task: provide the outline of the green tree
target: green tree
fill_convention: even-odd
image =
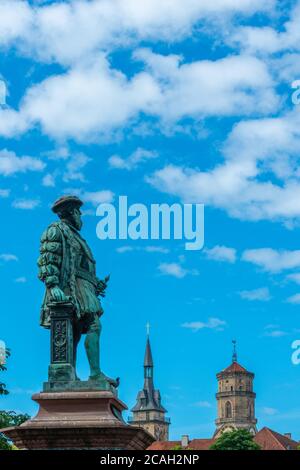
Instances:
[[[7,389],[6,390],[6,385],[2,382],[0,382],[0,395],[7,395],[9,393]],[[0,362],[0,372],[3,372],[7,370],[7,369],[4,363]],[[6,349],[6,358],[7,360],[10,355],[10,350],[8,349]]]
[[[225,432],[218,438],[210,448],[210,450],[260,450],[260,447],[253,439],[254,436],[248,431],[244,429],[236,430]]]
[[[30,418],[30,416],[26,414],[18,414],[13,411],[0,411],[0,429],[12,426],[18,426]],[[11,450],[15,448],[4,435],[0,432],[0,450]],[[0,395],[6,395],[9,393],[4,383],[0,381]],[[7,370],[5,364],[0,363],[0,371],[3,372]],[[6,358],[10,357],[10,352],[7,348],[6,353]]]

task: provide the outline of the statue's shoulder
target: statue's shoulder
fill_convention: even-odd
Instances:
[[[43,233],[41,238],[41,242],[43,243],[46,242],[57,242],[61,240],[61,231],[59,226],[59,222],[52,222]]]

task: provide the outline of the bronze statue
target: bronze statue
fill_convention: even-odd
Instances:
[[[100,370],[100,347],[99,343],[101,328],[100,318],[103,312],[99,296],[104,298],[109,276],[102,280],[96,277],[96,264],[89,246],[79,233],[82,227],[81,213],[80,209],[83,203],[77,196],[63,196],[53,204],[52,211],[61,219],[51,224],[43,234],[41,239],[40,256],[38,260],[39,272],[39,279],[45,283],[46,289],[45,295],[41,310],[41,325],[46,328],[50,328],[51,323],[50,312],[50,305],[54,303],[61,304],[68,302],[72,303],[74,310],[73,330],[72,334],[73,348],[73,365],[76,371],[76,353],[78,344],[82,334],[86,334],[85,343],[85,348],[90,368],[90,380],[97,380],[105,377]]]

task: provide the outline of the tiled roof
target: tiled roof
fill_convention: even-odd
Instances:
[[[248,373],[248,371],[238,363],[237,362],[233,362],[231,365],[221,371],[221,373],[232,372],[241,372]]]
[[[254,441],[260,445],[262,450],[297,450],[299,443],[293,440],[282,434],[276,432],[264,426],[255,436]],[[216,439],[194,439],[190,441],[186,449],[197,450],[209,450],[209,449]],[[176,447],[181,447],[181,441],[168,441],[164,442],[160,441],[155,441],[147,450],[169,450],[176,449]]]
[[[209,450],[210,446],[214,443],[215,439],[194,439],[190,441],[189,442],[188,447],[187,447],[183,449],[198,450]],[[146,450],[171,450],[177,447],[181,447],[181,441],[168,441],[166,442],[156,441]]]
[[[282,434],[276,432],[266,427],[264,427],[256,434],[254,438],[255,442],[261,446],[262,450],[296,450],[299,443]]]

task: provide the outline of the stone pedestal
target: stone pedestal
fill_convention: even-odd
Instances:
[[[20,449],[28,449],[32,450],[43,449],[54,450],[79,449],[110,450],[114,449],[127,450],[144,450],[154,441],[153,437],[143,429],[126,424],[122,417],[122,413],[127,407],[110,391],[68,391],[66,392],[44,392],[33,395],[32,399],[39,404],[38,414],[32,419],[17,427],[7,428],[1,431]]]

